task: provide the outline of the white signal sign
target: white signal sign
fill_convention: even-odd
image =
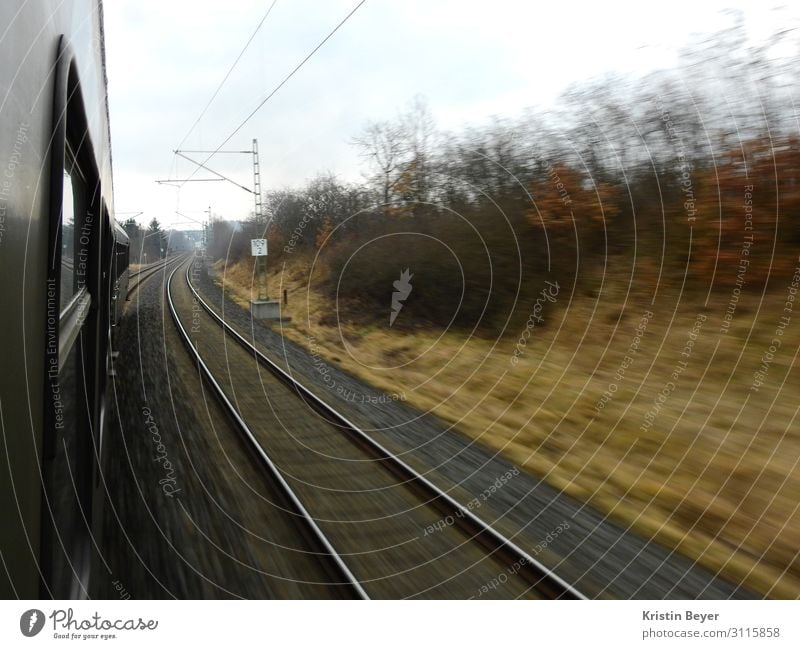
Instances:
[[[251,252],[252,256],[260,257],[261,256],[267,256],[267,239],[251,239]]]

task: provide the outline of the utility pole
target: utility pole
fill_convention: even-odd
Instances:
[[[208,244],[209,231],[211,227],[211,216],[212,214],[211,207],[210,204],[207,211],[208,217],[203,227],[203,255],[207,254]]]
[[[258,145],[258,141],[254,138],[252,142],[253,165],[254,187],[253,191],[254,195],[255,210],[254,215],[260,226],[263,213],[262,206],[260,168]]]
[[[252,150],[216,150],[212,151],[200,150],[175,150],[174,153],[201,168],[211,173],[215,177],[196,179],[192,178],[178,179],[157,180],[156,183],[180,186],[185,182],[227,181],[254,195],[255,220],[259,227],[264,227],[263,239],[251,239],[251,250],[254,257],[264,257],[263,260],[255,260],[260,270],[261,278],[259,290],[259,298],[251,301],[251,310],[254,316],[261,319],[280,319],[280,305],[278,301],[268,299],[266,256],[267,252],[266,227],[264,220],[261,186],[260,163],[257,139],[253,138],[252,143]],[[207,166],[208,159],[216,154],[247,154],[252,155],[253,165],[253,186],[252,190]],[[200,162],[185,154],[210,154],[207,160]],[[209,206],[209,222],[211,212]]]
[[[258,147],[258,141],[254,138],[252,142],[253,162],[253,179],[254,208],[255,206],[254,215],[258,227],[262,227],[263,219],[263,208],[261,190],[260,165]],[[259,264],[260,277],[259,300],[268,300],[267,281],[267,255],[255,258]],[[266,230],[262,234],[266,239]]]

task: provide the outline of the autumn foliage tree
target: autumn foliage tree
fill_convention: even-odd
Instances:
[[[283,241],[290,251],[316,255],[333,271],[360,271],[341,286],[354,297],[354,317],[381,312],[386,286],[396,279],[395,262],[415,273],[414,301],[432,320],[450,322],[449,305],[454,298],[470,316],[452,321],[467,324],[480,320],[504,323],[508,309],[520,308],[548,273],[588,294],[610,275],[652,294],[666,285],[687,290],[731,292],[731,285],[753,291],[794,271],[800,239],[800,145],[792,107],[800,75],[800,64],[748,46],[740,25],[732,30],[708,36],[682,53],[678,67],[635,79],[611,77],[571,87],[550,111],[529,111],[516,118],[496,118],[452,132],[437,132],[425,103],[419,98],[394,118],[369,123],[353,141],[365,162],[363,183],[344,183],[331,173],[319,175],[301,187],[269,191],[265,200],[272,223],[269,238]],[[230,256],[240,233],[230,231],[224,252]],[[436,276],[436,285],[424,286],[427,277]]]
[[[318,250],[322,248],[326,243],[333,230],[333,226],[331,218],[328,215],[322,218],[322,222],[317,232],[315,239],[315,248]]]
[[[596,181],[589,175],[559,161],[547,166],[544,176],[531,183],[532,206],[527,210],[526,216],[531,225],[541,230],[545,239],[549,256],[568,268],[582,257],[586,258],[605,253],[606,232],[608,224],[620,215],[620,188],[606,182]]]
[[[720,150],[715,157],[716,164],[696,169],[693,174],[693,218],[687,219],[692,232],[690,275],[708,285],[725,288],[735,284],[761,288],[769,277],[780,277],[791,273],[796,258],[793,254],[800,224],[800,152],[796,137],[774,138],[757,137]]]

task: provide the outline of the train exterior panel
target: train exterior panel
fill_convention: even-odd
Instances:
[[[0,337],[5,343],[0,378],[0,415],[3,439],[0,449],[0,502],[5,519],[0,529],[0,592],[5,597],[80,597],[89,595],[91,568],[94,561],[91,536],[99,521],[102,489],[99,472],[106,424],[106,395],[115,282],[121,274],[116,263],[109,126],[101,2],[97,0],[9,0],[1,3],[0,75],[0,275],[3,279]]]
[[[129,238],[126,231],[116,222],[112,232],[113,259],[112,263],[111,276],[113,280],[111,299],[112,327],[118,326],[123,316],[129,285],[129,274],[130,244]]]

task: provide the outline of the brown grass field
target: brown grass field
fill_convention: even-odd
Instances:
[[[800,428],[797,419],[800,390],[797,353],[800,348],[800,307],[780,337],[781,343],[755,391],[756,373],[776,334],[789,284],[776,282],[766,295],[741,297],[728,332],[721,329],[730,294],[723,290],[705,305],[705,295],[662,288],[651,305],[652,290],[628,289],[624,282],[607,280],[597,297],[562,287],[556,301],[543,306],[544,326],[535,325],[524,345],[518,346],[520,326],[495,340],[460,331],[394,330],[385,325],[360,326],[336,322],[334,303],[308,287],[309,261],[295,256],[269,279],[273,295],[282,287],[290,292],[285,336],[306,346],[311,335],[320,354],[386,392],[404,393],[411,406],[430,412],[558,488],[604,512],[624,526],[655,539],[732,580],[771,598],[794,598],[800,591],[800,517],[797,498],[800,493]],[[247,308],[252,283],[252,265],[248,259],[224,269],[226,290]],[[645,312],[653,313],[637,341]],[[387,318],[392,288],[387,287]]]

